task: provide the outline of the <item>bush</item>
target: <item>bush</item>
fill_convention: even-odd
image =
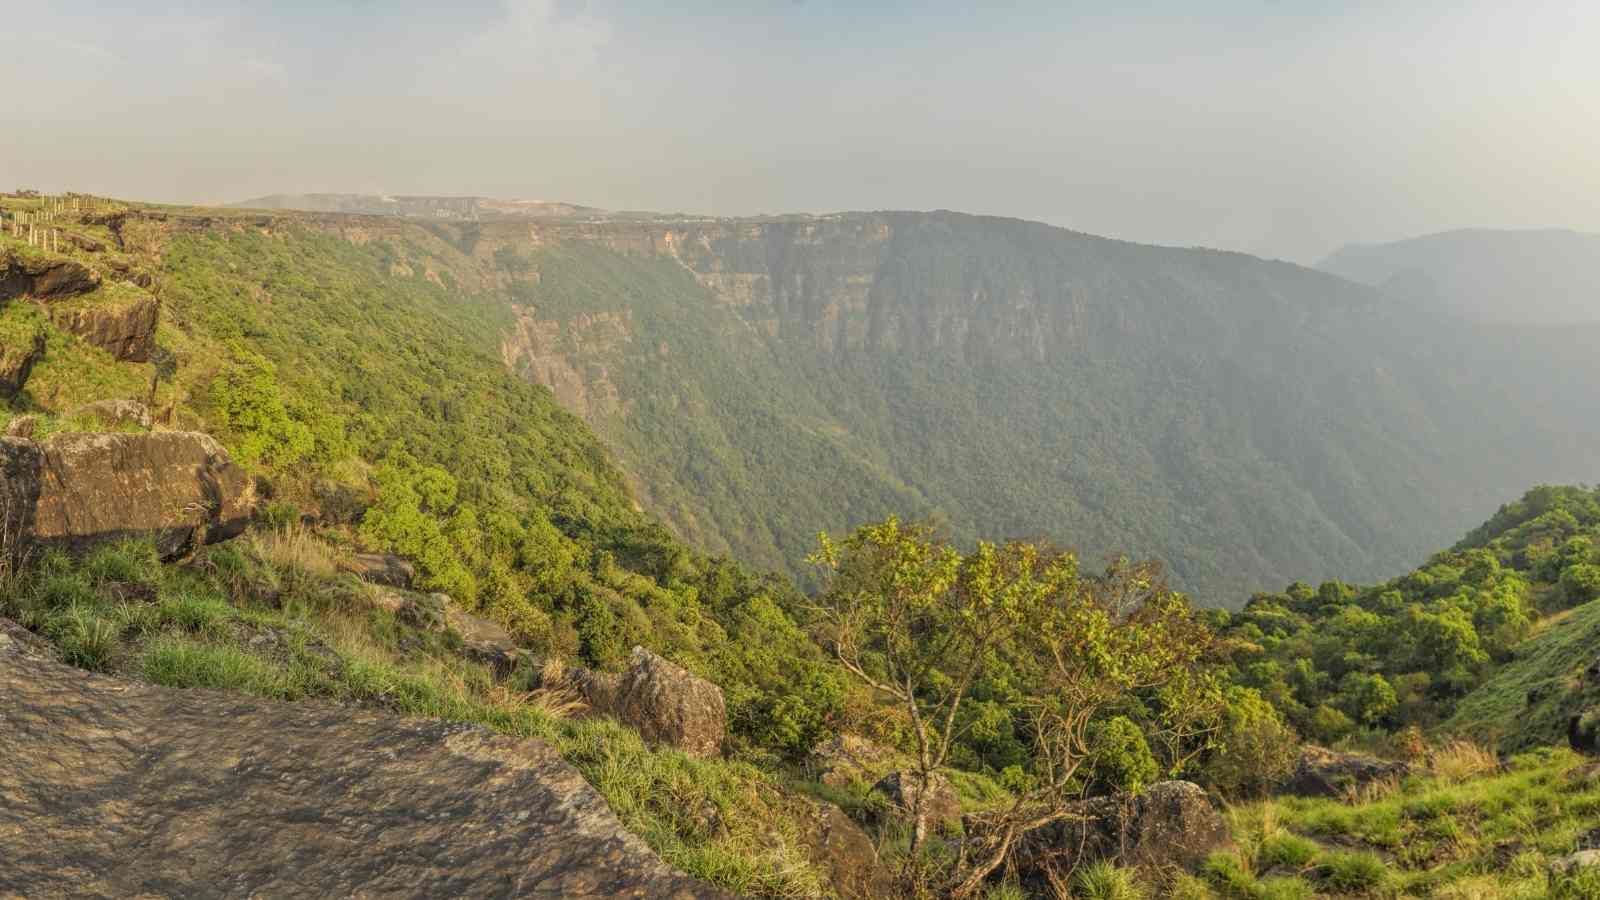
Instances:
[[[1319,854],[1319,847],[1314,841],[1294,834],[1285,833],[1268,837],[1263,841],[1257,854],[1259,868],[1270,868],[1274,866],[1284,866],[1297,869],[1306,867]]]
[[[1096,727],[1092,733],[1089,764],[1093,779],[1102,786],[1115,790],[1137,792],[1157,779],[1160,770],[1147,744],[1142,730],[1131,720],[1124,716],[1115,716]]]
[[[1559,582],[1564,599],[1569,606],[1590,602],[1600,597],[1600,565],[1588,564],[1575,564],[1568,567],[1562,571]]]

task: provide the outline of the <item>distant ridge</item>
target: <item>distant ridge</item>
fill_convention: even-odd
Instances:
[[[303,194],[274,194],[229,204],[233,208],[274,209],[462,220],[489,220],[531,218],[580,218],[605,216],[605,210],[557,201],[525,200],[507,200],[473,196],[443,196],[330,193],[307,193]]]
[[[1318,269],[1379,287],[1391,295],[1427,304],[1473,320],[1498,323],[1547,324],[1600,321],[1600,235],[1560,229],[1516,230],[1470,229],[1433,234],[1391,243],[1347,245],[1318,264]]]

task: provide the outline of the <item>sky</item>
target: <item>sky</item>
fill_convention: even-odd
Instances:
[[[1385,241],[1459,227],[1600,229],[1600,1],[1362,3],[1229,0],[1206,2],[895,3],[776,0],[646,2],[559,0],[466,0],[447,6],[374,0],[164,5],[55,0],[7,10],[10,35],[0,59],[0,189],[78,190],[142,200],[219,204],[271,193],[318,192],[479,195],[565,201],[606,208],[732,215],[860,209],[944,209],[1036,219],[1086,232],[1151,243],[1210,246],[1311,263],[1347,242]]]

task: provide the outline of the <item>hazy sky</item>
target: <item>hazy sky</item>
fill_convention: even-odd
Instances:
[[[718,213],[946,208],[1039,219],[1085,231],[1156,243],[1211,245],[1310,262],[1347,240],[1384,240],[1461,226],[1600,228],[1600,2],[1179,2],[966,4],[750,0],[741,3],[518,0],[407,5],[373,1],[170,5],[51,1],[8,8],[0,74],[0,185],[85,190],[141,199],[219,202],[278,192],[323,191],[475,194],[564,200],[603,207]]]

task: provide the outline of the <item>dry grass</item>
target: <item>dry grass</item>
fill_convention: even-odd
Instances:
[[[343,554],[299,523],[294,523],[272,531],[252,531],[248,537],[250,551],[254,556],[280,570],[298,572],[318,578],[331,578],[339,573]]]
[[[1401,778],[1394,776],[1376,779],[1369,782],[1348,787],[1341,796],[1345,803],[1351,805],[1363,805],[1379,802],[1398,794],[1401,789]]]
[[[1433,751],[1428,757],[1428,769],[1435,777],[1452,782],[1460,782],[1476,776],[1493,773],[1499,769],[1501,763],[1496,753],[1468,740],[1457,739]]]

